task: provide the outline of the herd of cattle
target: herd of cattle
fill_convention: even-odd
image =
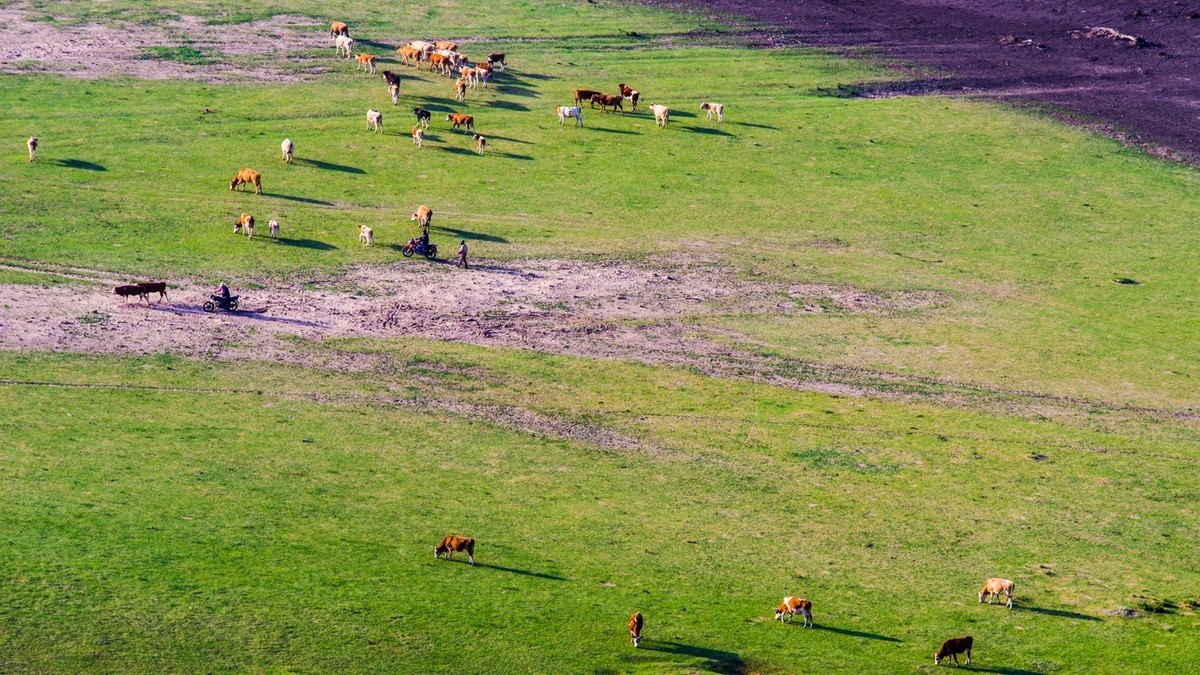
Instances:
[[[811,600],[787,595],[774,611],[774,619],[789,624],[797,613],[802,616],[804,627],[810,628],[814,626]],[[973,645],[973,636],[964,636],[947,639],[934,654],[934,665],[938,665],[949,656],[959,666],[957,654],[966,654],[965,664],[970,664]],[[469,565],[474,565],[475,539],[448,534],[434,547],[435,559],[444,555],[451,560],[454,552],[467,552]],[[1007,608],[1012,609],[1015,585],[1013,581],[999,578],[988,578],[978,595],[978,602],[983,603],[986,597],[989,606],[997,598],[1007,598]],[[635,612],[627,621],[633,648],[640,647],[645,619],[641,612]]]

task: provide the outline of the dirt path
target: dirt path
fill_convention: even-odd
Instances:
[[[950,76],[912,83],[911,88],[889,87],[887,92],[974,94],[1014,101],[1060,106],[1092,122],[1106,122],[1098,128],[1129,144],[1170,156],[1169,149],[1185,153],[1191,161],[1200,160],[1200,9],[1200,0],[1098,0],[1091,2],[1052,0],[871,0],[643,0],[647,4],[744,17],[779,29],[760,32],[757,41],[761,46],[814,45],[837,48],[869,48],[895,60],[946,71]],[[1104,32],[1087,30],[1101,26],[1141,39],[1138,43],[1108,37]]]

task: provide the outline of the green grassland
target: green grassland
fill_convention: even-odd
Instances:
[[[914,672],[931,669],[930,652],[946,637],[968,632],[977,638],[976,665],[987,672],[1175,672],[1200,655],[1195,638],[1197,488],[1188,472],[1198,459],[1195,434],[1140,423],[1113,435],[1019,418],[798,392],[616,362],[600,370],[589,360],[407,340],[317,346],[379,359],[371,378],[260,364],[216,365],[171,358],[0,357],[0,378],[35,383],[0,386],[3,526],[8,554],[0,558],[0,652],[9,671],[366,670],[473,672],[601,672],[675,669],[726,672],[794,672],[802,662],[824,671]],[[514,404],[540,416],[609,429],[642,443],[638,450],[606,450],[404,405],[433,397],[451,404]],[[814,600],[817,631],[772,623],[770,612],[780,596],[794,592]],[[478,538],[477,567],[432,560],[433,540],[451,531]],[[1017,580],[1017,610],[979,605],[974,598],[980,578],[1001,572]],[[636,608],[648,617],[647,643],[636,653],[627,643],[623,620]],[[1129,620],[1104,614],[1121,606],[1164,608]]]
[[[435,209],[434,241],[468,238],[482,259],[619,258],[633,265],[713,261],[749,281],[853,287],[871,293],[930,292],[934,306],[883,313],[745,314],[733,306],[682,318],[762,355],[1098,402],[1062,419],[936,405],[805,393],[675,369],[416,340],[295,343],[315,355],[365,364],[356,374],[262,363],[213,364],[179,359],[0,353],[0,671],[388,670],[409,672],[926,671],[941,639],[973,633],[982,672],[1179,672],[1200,655],[1197,627],[1195,378],[1199,376],[1196,173],[1030,113],[959,98],[840,99],[837,84],[896,79],[895,73],[818,51],[733,49],[712,19],[608,2],[451,1],[383,8],[350,2],[26,2],[51,22],[157,23],[185,14],[233,24],[284,14],[348,21],[360,45],[406,77],[395,109],[382,82],[327,54],[280,51],[278,58],[331,69],[310,83],[216,83],[0,75],[0,137],[12,140],[0,160],[0,264],[52,263],[41,271],[0,270],[0,283],[77,283],[52,274],[54,264],[237,285],[328,275],[350,264],[408,264],[395,248],[417,232],[407,218],[420,203]],[[511,69],[458,105],[449,80],[391,62],[389,46],[409,37],[475,38],[466,53],[508,52]],[[621,81],[675,110],[669,129],[657,129],[645,110],[619,117],[585,109],[585,129],[559,128],[554,112],[578,87],[612,90]],[[479,538],[478,567],[433,561],[428,549],[450,531]],[[785,593],[813,599],[818,631],[772,624],[769,611]],[[973,593],[993,574],[1017,580],[1018,610],[977,606]],[[242,210],[283,223],[282,242],[232,236],[231,224]],[[470,112],[490,145],[483,158],[442,119],[449,110]],[[243,165],[263,172],[264,196],[228,191],[228,179]],[[622,625],[635,608],[648,616],[646,649],[631,649]],[[143,56],[189,61],[234,58],[165,44]],[[423,151],[409,141],[414,104],[435,112]],[[514,405],[567,435],[520,427]],[[720,128],[697,108],[704,99],[727,104]],[[367,250],[355,242],[357,224],[370,224],[380,245]],[[383,110],[386,134],[365,131],[366,109]],[[1158,408],[1156,416],[1104,412],[1122,404]],[[28,164],[21,141],[41,137],[38,163]],[[295,140],[297,163],[284,166],[278,144]],[[1120,607],[1140,608],[1134,620],[1105,614]]]

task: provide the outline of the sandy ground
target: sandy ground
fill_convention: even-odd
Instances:
[[[1052,104],[1075,114],[1076,121],[1095,122],[1092,126],[1132,145],[1173,158],[1200,162],[1200,0],[1097,0],[1090,2],[1055,0],[795,0],[643,0],[648,4],[744,18],[754,22],[760,46],[813,45],[836,48],[865,48],[895,60],[948,73],[947,77],[933,77],[882,89],[884,93],[949,94],[981,95],[1021,103]],[[1105,26],[1142,39],[1140,45],[1108,39],[1087,29]],[[777,31],[761,30],[760,24],[777,27]]]
[[[267,20],[241,24],[207,25],[202,18],[186,16],[158,25],[128,24],[119,27],[94,23],[60,25],[36,20],[18,4],[0,8],[0,72],[50,72],[89,78],[124,75],[150,79],[183,78],[215,82],[246,80],[296,81],[316,76],[326,66],[318,65],[298,72],[294,64],[282,60],[289,52],[328,48],[331,59],[334,51],[325,32],[311,30],[319,24],[309,17],[278,15]],[[185,45],[207,54],[263,56],[262,65],[250,67],[222,61],[219,55],[214,63],[191,65],[174,61],[144,58],[142,47],[175,47]]]

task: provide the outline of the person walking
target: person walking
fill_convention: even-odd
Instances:
[[[457,267],[461,267],[469,269],[469,266],[467,261],[468,251],[468,247],[464,239],[462,241],[458,253],[458,261],[456,265]]]

